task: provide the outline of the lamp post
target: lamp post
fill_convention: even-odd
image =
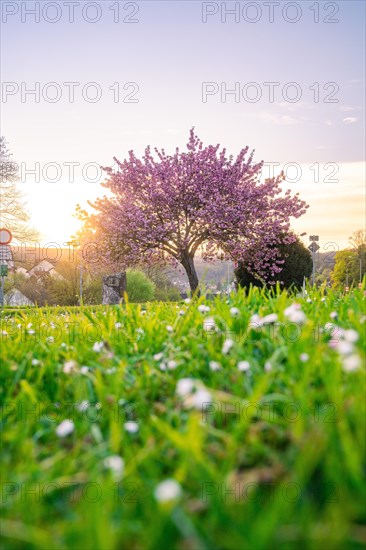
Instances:
[[[318,244],[316,243],[320,240],[318,235],[311,235],[309,238],[310,242],[311,240],[311,245],[308,247],[312,253],[313,270],[312,273],[312,281],[313,287],[315,284],[316,262],[316,253],[319,249],[320,248]]]
[[[79,281],[79,306],[83,305],[83,268],[82,255],[79,251],[80,266]],[[67,245],[72,246],[76,248],[80,247],[80,243],[77,241],[73,240],[66,243]]]
[[[6,261],[6,251],[8,246],[12,240],[12,235],[11,231],[6,228],[0,228],[0,243],[1,251],[0,258],[2,261]],[[9,275],[8,274],[8,264],[6,263],[2,264],[1,262],[0,269],[1,282],[0,293],[0,303],[1,309],[4,305],[5,281],[5,276]],[[11,258],[11,251],[10,256]]]

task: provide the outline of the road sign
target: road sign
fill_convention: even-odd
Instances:
[[[314,253],[318,251],[320,247],[314,242],[313,241],[309,247],[308,247],[311,252]]]
[[[309,240],[312,241],[319,241],[319,236],[317,235],[311,235],[313,236],[309,236]]]
[[[0,228],[0,245],[8,245],[12,240],[12,234],[8,229],[4,228]]]
[[[2,276],[3,277],[8,275],[8,266],[6,265],[0,265],[0,276]]]

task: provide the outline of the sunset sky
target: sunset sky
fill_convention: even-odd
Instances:
[[[2,119],[1,134],[5,136],[16,161],[23,164],[21,173],[33,224],[42,231],[42,241],[63,244],[79,226],[73,215],[76,206],[103,194],[94,165],[113,165],[113,155],[123,160],[131,148],[140,154],[148,143],[171,151],[187,142],[189,129],[193,126],[205,143],[221,144],[234,154],[247,145],[256,150],[255,159],[277,164],[276,173],[290,162],[287,186],[311,204],[308,213],[292,225],[297,231],[320,235],[322,249],[346,247],[351,232],[364,226],[365,209],[364,42],[365,5],[362,1],[273,3],[273,23],[266,2],[245,2],[151,1],[133,2],[76,2],[73,23],[64,1],[40,14],[39,23],[27,10],[34,9],[36,2],[2,2]],[[226,14],[221,8],[222,3],[230,11],[238,4],[241,12]],[[75,163],[74,181],[70,181],[70,163]],[[70,101],[70,82],[74,82],[74,102]],[[40,88],[39,98],[24,92]],[[93,102],[96,91],[101,94],[100,101]],[[37,176],[27,173],[36,169]]]

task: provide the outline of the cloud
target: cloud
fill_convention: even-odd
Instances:
[[[279,115],[272,113],[266,112],[262,112],[255,115],[255,116],[264,122],[270,123],[276,125],[291,125],[298,124],[299,120],[295,118],[288,115]]]
[[[341,105],[340,108],[341,111],[345,112],[349,112],[362,109],[360,108],[362,107],[357,106]]]
[[[347,117],[343,119],[343,123],[348,124],[346,125],[356,123],[358,120],[358,118],[356,117]]]

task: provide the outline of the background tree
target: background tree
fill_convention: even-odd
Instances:
[[[359,267],[359,282],[361,282],[363,277],[366,270],[366,232],[363,228],[354,232],[349,239],[350,243],[357,254]]]
[[[155,150],[157,158],[153,157],[149,145],[140,161],[131,150],[128,158],[123,163],[114,158],[119,169],[105,168],[108,178],[103,185],[112,193],[91,204],[95,212],[90,214],[79,208],[79,215],[84,221],[84,237],[98,241],[99,253],[103,261],[117,269],[127,266],[134,266],[144,263],[180,263],[186,271],[192,292],[198,289],[198,279],[194,263],[195,254],[201,245],[205,243],[205,260],[220,256],[223,250],[227,257],[238,260],[244,259],[248,268],[257,272],[261,277],[272,276],[281,269],[274,245],[280,242],[279,235],[288,232],[290,216],[298,217],[305,213],[307,205],[296,195],[291,198],[289,189],[282,197],[280,185],[284,179],[283,174],[260,184],[259,179],[263,163],[253,164],[253,152],[248,156],[248,147],[240,151],[235,160],[232,156],[227,157],[225,148],[219,151],[220,145],[204,147],[192,128],[186,152],[182,152],[177,148],[174,155],[167,155],[164,150]],[[255,251],[250,257],[245,255],[248,249]]]
[[[126,289],[129,301],[132,302],[141,303],[153,300],[155,291],[155,285],[142,271],[136,270],[128,270],[126,274],[127,278],[127,285]]]
[[[39,234],[37,230],[29,226],[30,216],[26,209],[25,201],[23,193],[17,188],[16,183],[19,179],[19,169],[17,164],[12,160],[12,156],[9,151],[4,137],[0,137],[0,218],[1,226],[5,227],[11,231],[15,240],[23,243],[39,241]]]
[[[359,281],[359,258],[356,250],[352,249],[345,249],[336,253],[335,258],[335,265],[331,277],[334,288],[343,288],[347,286],[357,285]]]
[[[155,265],[149,266],[147,265],[142,268],[143,271],[148,277],[155,285],[154,299],[160,301],[179,301],[181,297],[180,293],[176,287],[169,278],[167,274],[165,269]]]
[[[274,275],[273,280],[280,283],[282,288],[301,288],[304,277],[309,277],[312,271],[312,259],[310,251],[307,249],[299,238],[295,236],[296,240],[288,244],[282,244],[277,247],[278,251],[278,257],[284,261],[282,271]],[[238,285],[242,287],[247,287],[251,284],[254,286],[263,286],[265,280],[258,275],[248,271],[244,263],[240,262],[238,267],[234,270]]]

